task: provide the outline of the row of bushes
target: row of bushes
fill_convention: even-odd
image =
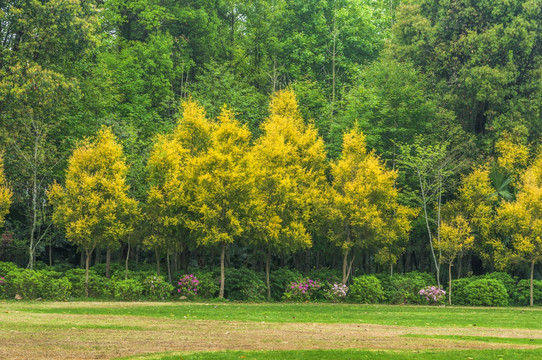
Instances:
[[[353,278],[349,286],[341,284],[339,274],[336,270],[323,269],[311,272],[305,276],[297,271],[285,268],[281,268],[270,273],[271,295],[274,301],[344,301],[356,303],[428,304],[426,297],[420,295],[420,290],[435,284],[434,276],[426,273],[415,272],[391,275],[385,274],[365,275]],[[97,299],[130,300],[167,300],[183,298],[213,299],[217,296],[219,287],[219,271],[193,270],[190,275],[177,274],[175,285],[171,284],[162,277],[158,277],[151,271],[128,271],[128,279],[124,279],[126,273],[121,269],[113,269],[111,279],[105,278],[103,267],[97,267],[89,271],[89,297]],[[69,269],[61,272],[48,269],[35,270],[21,269],[11,263],[0,262],[0,298],[9,298],[61,300],[84,297],[85,269]],[[529,301],[529,281],[511,277],[508,273],[492,273],[482,276],[475,276],[454,280],[452,284],[453,292],[452,296],[453,304],[461,305],[503,306],[510,305],[527,305]],[[267,297],[264,274],[244,268],[238,269],[230,268],[226,270],[225,298],[235,301],[265,301]],[[535,280],[534,293],[534,301],[542,304],[542,281]],[[444,297],[435,303],[444,303],[447,299]]]

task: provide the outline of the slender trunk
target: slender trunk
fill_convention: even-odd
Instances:
[[[453,304],[452,303],[452,275],[451,270],[452,266],[452,262],[450,262],[449,265],[448,269],[449,277],[449,291],[448,295],[449,299],[449,305]]]
[[[394,263],[390,264],[390,276],[393,276],[393,264]]]
[[[267,296],[268,300],[271,300],[270,278],[270,269],[271,255],[271,251],[272,250],[268,249],[266,257],[266,278],[267,292]]]
[[[170,258],[171,256],[170,251],[168,248],[166,257],[167,263],[168,279],[170,283],[172,283],[172,279],[171,264]]]
[[[85,298],[88,298],[89,292],[89,275],[90,257],[92,252],[88,250],[86,250],[86,256],[85,271],[86,269],[85,278]]]
[[[533,306],[533,285],[534,267],[535,262],[533,259],[531,262],[530,285],[530,306]]]
[[[130,249],[131,251],[130,245],[130,241],[128,241],[128,245],[127,250],[125,264],[125,279],[129,278],[128,277],[128,265],[130,254]]]
[[[38,151],[39,137],[36,137],[34,145],[34,158],[33,167],[32,182],[33,180],[32,189],[32,222],[30,235],[29,256],[29,260],[27,268],[32,269],[34,264],[35,250],[35,233],[37,225],[37,217],[38,213],[37,208],[38,184],[37,177]]]
[[[221,247],[220,266],[220,273],[221,271],[220,278],[220,283],[219,298],[224,298],[224,271],[225,255],[225,251],[226,245],[223,243]]]
[[[430,246],[432,257],[434,263],[436,274],[436,278],[439,289],[440,287],[440,270],[439,265],[437,261],[436,256],[433,245],[431,229],[430,228],[427,207],[427,200],[425,196],[425,187],[423,186],[422,177],[419,169],[417,169],[418,179],[419,177],[420,188],[422,196],[422,201],[426,226],[428,233]]]
[[[110,270],[111,254],[111,250],[110,246],[107,246],[106,253],[106,278],[110,278]]]
[[[157,248],[155,248],[156,267],[157,269],[157,276],[160,276],[160,260],[159,253]]]
[[[342,283],[345,284],[346,284],[348,278],[347,263],[347,259],[349,251],[347,250],[346,249],[343,253],[343,270]]]
[[[49,266],[52,266],[53,265],[52,256],[52,244],[50,244],[49,247]]]

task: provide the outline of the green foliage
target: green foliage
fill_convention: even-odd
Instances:
[[[419,290],[426,287],[426,286],[435,285],[435,281],[432,275],[415,271],[404,274],[395,274],[391,276],[384,274],[378,274],[376,275],[381,282],[385,293],[386,301],[392,304],[426,304],[425,300],[419,294]]]
[[[453,303],[457,305],[469,305],[468,295],[469,297],[468,285],[475,281],[481,278],[477,276],[472,276],[474,277],[469,277],[452,280]],[[449,292],[449,289],[446,291]]]
[[[162,277],[154,276],[147,276],[143,282],[144,288],[143,295],[150,299],[157,300],[168,300],[171,296],[174,290],[174,286],[168,282]]]
[[[0,276],[5,276],[8,272],[19,269],[17,268],[19,267],[15,264],[11,262],[4,262],[0,261]]]
[[[493,279],[497,280],[501,282],[505,288],[509,296],[512,297],[512,294],[514,294],[518,286],[518,279],[517,277],[513,277],[509,274],[505,272],[492,272],[494,273],[489,273],[483,276],[484,279]]]
[[[90,298],[103,299],[109,297],[109,280],[104,277],[97,274],[93,271],[89,269],[89,276],[88,295]],[[72,296],[75,298],[83,298],[85,295],[85,269],[81,269],[80,268],[67,270],[64,275],[71,284],[72,292]]]
[[[195,271],[194,273],[198,279],[199,282],[198,287],[198,297],[205,299],[210,299],[215,298],[219,290],[219,279],[216,273],[208,271]]]
[[[378,303],[385,299],[384,291],[382,285],[380,281],[376,276],[372,275],[365,275],[361,276],[352,278],[353,282],[349,288],[348,299],[354,302],[359,303],[366,303],[370,304],[374,303]]]
[[[302,277],[298,271],[285,268],[281,268],[270,272],[270,276],[271,296],[273,300],[279,301],[287,288],[287,286],[298,279]]]
[[[118,279],[111,279],[109,283],[110,292],[112,297],[116,300],[127,301],[133,301],[140,300],[144,290],[144,286],[140,281],[133,279],[120,280]]]
[[[39,298],[57,301],[68,299],[71,293],[71,284],[68,278],[61,277],[61,274],[43,270],[15,269],[6,274],[5,279],[5,296],[8,298],[14,298],[17,294],[23,299],[31,300]]]
[[[484,278],[473,281],[466,286],[467,298],[469,305],[478,306],[504,306],[508,305],[508,294],[504,285],[498,279],[486,279]]]
[[[245,268],[241,268],[237,269],[233,268],[227,268],[225,271],[225,276],[226,280],[224,286],[224,297],[230,300],[251,301],[263,301],[265,298],[265,292],[266,288],[262,274],[259,274],[252,270]]]
[[[282,300],[289,302],[308,302],[314,300],[318,297],[322,298],[324,294],[322,290],[322,284],[318,280],[314,280],[307,278],[300,278],[295,281],[291,283],[287,286],[286,290],[283,295]]]
[[[530,280],[524,279],[519,280],[515,288],[512,292],[508,292],[514,305],[525,306],[529,305],[530,299]],[[542,280],[533,280],[533,303],[538,305],[542,303]]]

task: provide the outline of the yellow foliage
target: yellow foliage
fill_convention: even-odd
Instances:
[[[90,252],[99,244],[115,245],[118,241],[133,231],[133,224],[138,214],[136,201],[127,196],[128,186],[125,182],[127,168],[124,159],[121,145],[117,143],[113,134],[109,128],[103,127],[93,141],[87,139],[75,150],[69,160],[66,176],[66,184],[64,189],[56,182],[48,192],[49,199],[54,206],[53,222],[66,228],[66,238],[82,248]]]
[[[442,221],[440,229],[440,239],[433,238],[434,247],[439,250],[440,258],[440,263],[452,263],[458,256],[461,257],[469,250],[473,247],[474,241],[474,237],[471,233],[471,229],[466,219],[465,219],[460,215],[456,215],[450,222]]]
[[[514,185],[516,185],[522,171],[526,168],[529,154],[528,148],[524,145],[514,141],[509,134],[505,133],[503,137],[496,142],[495,148],[498,155],[497,159],[497,163],[501,168],[506,170],[513,178]]]
[[[307,229],[308,219],[316,217],[314,210],[323,200],[322,190],[326,182],[325,176],[326,156],[323,142],[313,127],[305,125],[299,111],[294,92],[290,90],[284,90],[273,94],[270,106],[270,116],[262,125],[263,135],[256,141],[249,158],[250,170],[255,179],[256,192],[251,200],[254,211],[254,223],[255,233],[254,240],[261,246],[288,251],[293,251],[311,246],[311,237]]]
[[[12,192],[8,186],[4,174],[3,159],[0,155],[0,226],[3,226],[5,218],[9,210],[11,204]]]
[[[353,130],[344,135],[342,156],[340,160],[332,165],[333,187],[331,198],[332,217],[336,220],[330,234],[332,240],[347,253],[354,246],[366,248],[373,247],[379,249],[376,257],[382,261],[395,261],[402,250],[401,240],[405,240],[410,230],[410,220],[418,213],[414,210],[400,205],[397,201],[399,191],[394,185],[397,177],[397,172],[386,168],[382,161],[373,152],[367,153],[365,145],[365,136],[360,132]]]

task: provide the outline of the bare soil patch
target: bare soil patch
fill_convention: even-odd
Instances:
[[[74,315],[62,314],[45,314],[10,311],[9,307],[0,313],[0,359],[104,359],[149,353],[171,351],[266,350],[284,350],[350,348],[389,350],[426,350],[512,348],[530,348],[534,346],[418,337],[414,338],[403,337],[408,334],[439,335],[487,336],[495,337],[542,338],[542,330],[467,328],[435,328],[391,326],[360,324],[284,323],[265,323],[197,320],[170,318],[153,318],[133,316]],[[89,306],[104,306],[104,303],[97,303]],[[122,306],[132,306],[123,302]],[[57,306],[67,306],[61,303]],[[52,307],[57,305],[47,304]]]

